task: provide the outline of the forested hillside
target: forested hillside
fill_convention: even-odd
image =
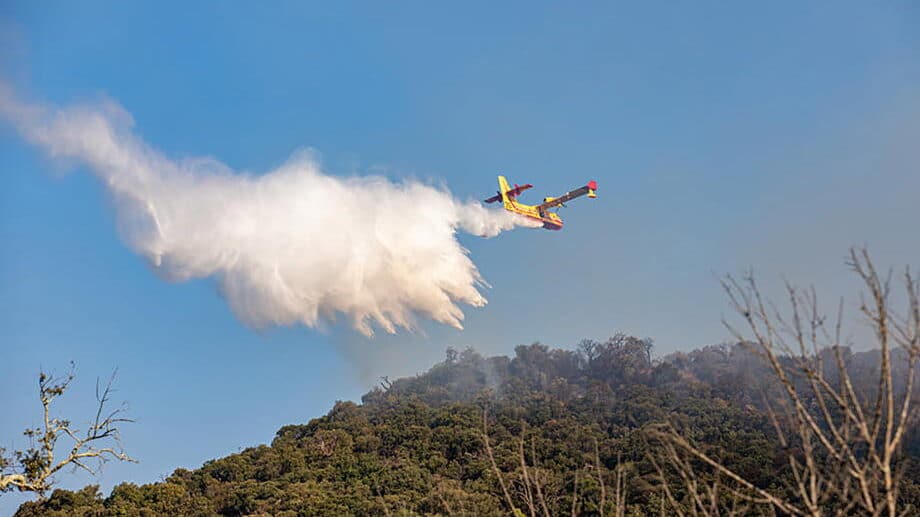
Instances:
[[[661,472],[677,477],[676,471],[661,467],[664,460],[650,426],[668,421],[724,464],[759,487],[791,491],[792,481],[785,448],[778,439],[764,406],[778,387],[762,360],[742,346],[715,346],[653,360],[650,341],[619,335],[604,342],[585,341],[575,350],[553,349],[540,344],[516,347],[514,357],[483,357],[472,350],[448,350],[445,360],[419,376],[387,381],[363,396],[361,403],[339,402],[323,418],[281,428],[270,445],[261,445],[208,463],[195,471],[181,469],[162,482],[141,486],[121,484],[106,498],[93,485],[77,492],[58,490],[45,502],[23,504],[17,516],[60,515],[503,515],[624,515],[673,514],[662,490]],[[847,354],[846,358],[855,383],[870,388],[877,381],[878,353]],[[920,440],[910,435],[901,500],[905,503],[920,503],[920,475],[912,463]],[[671,494],[679,501],[689,496],[676,479]],[[750,512],[767,512],[769,508],[754,506]]]

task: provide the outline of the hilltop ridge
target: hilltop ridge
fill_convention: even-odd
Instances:
[[[508,515],[508,505],[542,514],[607,515],[619,501],[627,515],[657,514],[664,504],[644,429],[652,424],[669,420],[738,472],[761,486],[779,486],[789,471],[761,402],[775,386],[758,358],[741,345],[719,345],[653,359],[651,341],[619,334],[603,342],[584,341],[574,350],[555,349],[538,343],[516,347],[513,356],[484,357],[473,350],[447,350],[445,359],[421,375],[391,381],[385,378],[358,403],[339,401],[327,414],[306,423],[283,426],[269,445],[260,445],[207,463],[195,470],[179,469],[162,482],[139,486],[128,483],[117,485],[107,498],[93,485],[76,492],[57,490],[47,501],[24,503],[16,516],[107,515]],[[920,500],[917,469],[909,470],[902,496],[914,502]],[[869,373],[876,356],[867,352],[849,355],[852,364]],[[915,458],[919,440],[913,436],[907,445]]]

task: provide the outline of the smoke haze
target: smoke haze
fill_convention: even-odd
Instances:
[[[480,307],[487,302],[479,290],[486,285],[467,252],[455,238],[458,230],[487,238],[529,222],[500,209],[487,209],[476,202],[460,202],[444,190],[411,180],[396,182],[376,176],[342,178],[325,174],[309,152],[297,153],[281,167],[261,175],[242,174],[211,158],[170,160],[133,133],[133,117],[113,101],[61,108],[20,101],[9,87],[0,84],[0,111],[26,139],[54,158],[74,160],[87,166],[105,185],[115,200],[119,231],[130,247],[144,257],[161,277],[176,282],[212,276],[238,319],[253,327],[301,324],[314,328],[343,314],[360,333],[370,337],[376,327],[393,334],[398,329],[415,329],[418,315],[459,329],[464,316],[460,305]]]

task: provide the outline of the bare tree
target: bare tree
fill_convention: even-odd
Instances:
[[[624,464],[621,460],[621,456],[618,452],[617,459],[617,464],[615,470],[615,491],[614,495],[615,501],[615,517],[625,517],[626,513],[627,487],[627,475],[630,468],[628,464]]]
[[[531,435],[531,458],[533,465],[533,474],[531,474],[541,508],[545,517],[552,517],[552,516],[547,505],[547,499],[544,493],[544,485],[546,484],[547,472],[539,468],[538,458],[536,452],[535,441],[535,437]]]
[[[528,462],[524,436],[527,431],[522,431],[520,436],[516,438],[518,469],[511,473],[503,473],[496,462],[489,437],[488,418],[484,409],[482,438],[492,471],[499,482],[507,508],[514,516],[548,517],[561,510],[560,501],[563,484],[560,479],[555,480],[549,471],[540,467],[537,453],[535,435],[530,438],[530,458]],[[605,478],[606,469],[601,460],[598,441],[595,436],[593,440],[592,463],[587,461],[584,465],[571,471],[572,485],[571,503],[569,511],[572,516],[578,515],[583,505],[587,500],[580,490],[580,484],[586,479],[592,479],[597,483],[598,497],[596,503],[596,512],[603,517],[608,507],[607,497],[608,489]],[[627,484],[632,464],[623,463],[618,455],[615,470],[614,517],[622,517],[626,516]],[[514,497],[525,503],[523,507],[514,506]],[[511,477],[510,482],[506,481],[506,475]]]
[[[535,437],[531,437],[531,466],[527,461],[524,444],[523,432],[518,441],[519,460],[521,469],[521,476],[516,481],[520,487],[519,494],[526,504],[532,517],[536,517],[539,509],[544,517],[551,517],[544,488],[546,484],[547,473],[538,466],[535,443]]]
[[[573,492],[571,510],[571,516],[576,517],[578,508],[579,498],[578,485],[579,481],[577,469],[574,473],[573,488]]]
[[[593,442],[594,446],[594,458],[595,462],[594,465],[600,492],[599,511],[600,517],[604,517],[604,511],[606,504],[606,486],[603,477],[603,469],[600,460],[598,442],[595,437]]]
[[[519,440],[519,457],[521,469],[521,476],[519,480],[520,489],[519,493],[527,505],[530,517],[536,517],[537,514],[536,509],[535,491],[533,487],[534,484],[529,473],[524,452],[524,440],[522,436]]]
[[[622,462],[621,456],[618,452],[617,461],[614,471],[614,517],[624,517],[626,511],[627,489],[627,475],[630,470],[630,465]],[[596,436],[593,440],[593,458],[594,462],[592,467],[596,476],[599,490],[598,512],[601,517],[605,515],[607,504],[607,488],[603,473],[605,469],[601,462],[600,457],[599,446]]]
[[[761,505],[786,514],[815,516],[856,514],[898,516],[918,510],[899,506],[898,496],[903,464],[901,447],[907,430],[915,422],[915,412],[911,405],[915,370],[920,350],[920,285],[908,268],[901,275],[907,305],[901,314],[891,307],[891,273],[879,275],[866,249],[851,249],[847,264],[863,283],[860,311],[870,326],[880,358],[873,389],[861,390],[854,385],[845,353],[849,346],[842,338],[843,302],[839,303],[836,318],[830,322],[819,311],[815,289],[801,290],[787,283],[786,288],[790,308],[784,313],[764,299],[752,274],[738,280],[729,275],[721,283],[734,310],[743,318],[745,331],[724,322],[735,337],[765,360],[778,388],[765,402],[766,411],[786,455],[791,481],[785,490],[770,490],[753,484],[667,424],[652,430],[652,436],[662,445],[657,459],[678,474],[691,501],[685,506],[675,499],[662,465],[656,463],[665,496],[673,507],[693,507],[693,515],[719,515],[721,493],[748,504]],[[693,463],[707,470],[708,475],[725,483],[703,483]],[[893,364],[899,365],[902,378],[896,383]]]
[[[30,441],[29,449],[15,451],[12,458],[6,457],[0,449],[0,492],[16,489],[23,492],[33,492],[42,500],[55,484],[55,474],[67,467],[97,475],[107,460],[134,461],[124,450],[120,442],[119,425],[133,421],[123,416],[127,406],[123,405],[111,411],[108,407],[117,370],[103,387],[97,379],[96,388],[97,409],[85,432],[78,430],[70,421],[53,416],[51,406],[54,400],[66,391],[74,377],[73,363],[69,372],[60,378],[41,371],[39,375],[39,390],[43,413],[42,425],[23,431]],[[67,438],[72,442],[63,458],[56,456],[60,438]]]
[[[483,426],[482,437],[487,454],[494,474],[498,480],[503,494],[505,503],[507,504],[508,510],[515,514],[519,511],[515,506],[508,491],[508,489],[501,472],[496,463],[489,439],[487,410],[483,408]]]
[[[720,463],[712,460],[698,449],[694,449],[712,463],[704,462],[705,466],[712,467],[717,473],[710,479],[700,473],[694,468],[692,459],[698,459],[692,454],[683,454],[685,447],[694,447],[670,426],[664,426],[664,431],[660,428],[652,428],[650,432],[656,440],[653,446],[656,453],[648,456],[661,482],[662,502],[666,501],[675,515],[682,517],[689,515],[697,517],[715,517],[723,515],[733,516],[750,515],[751,504],[768,505],[772,502],[768,497],[757,497],[754,485],[749,483],[740,476],[727,475],[733,483],[722,483],[720,476],[722,467]],[[675,477],[679,480],[680,493],[685,494],[684,500],[678,500],[678,491],[670,480]],[[776,500],[781,505],[783,501]]]

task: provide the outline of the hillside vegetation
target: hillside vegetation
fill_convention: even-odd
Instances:
[[[384,383],[363,396],[360,404],[339,401],[327,414],[308,423],[282,427],[270,445],[261,445],[208,463],[193,471],[179,469],[162,482],[139,486],[127,483],[116,486],[107,498],[93,485],[76,492],[57,490],[46,501],[23,504],[16,516],[61,515],[457,515],[628,515],[669,514],[658,474],[657,445],[647,431],[648,425],[668,421],[720,461],[758,486],[783,491],[792,487],[786,454],[762,406],[776,387],[760,359],[741,346],[714,346],[653,361],[651,341],[620,335],[603,342],[584,341],[576,351],[550,348],[540,344],[516,347],[514,357],[483,357],[472,350],[447,350],[446,359],[422,375]],[[903,504],[920,503],[920,475],[912,463],[920,442],[911,434],[901,497]],[[878,367],[878,353],[846,354],[855,383],[870,386]],[[689,496],[675,480],[672,490],[678,500]],[[768,514],[770,508],[754,506],[749,512]]]

